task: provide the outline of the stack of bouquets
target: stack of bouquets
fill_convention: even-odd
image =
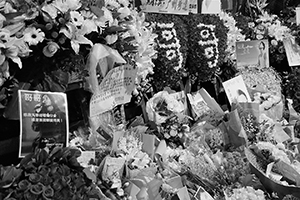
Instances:
[[[17,167],[12,166],[1,168],[1,181],[0,179],[1,187],[0,189],[1,193],[1,199],[16,199],[20,200],[39,199],[78,199],[103,198],[105,197],[99,188],[95,184],[90,176],[91,172],[87,172],[78,162],[76,158],[80,156],[80,151],[77,149],[57,147],[50,151],[46,149],[38,149],[24,158]]]
[[[155,36],[152,32],[152,30],[144,20],[144,15],[139,13],[132,8],[128,0],[116,1],[107,1],[103,0],[91,1],[69,0],[66,1],[58,0],[43,2],[28,0],[30,1],[3,1],[3,6],[0,11],[1,39],[1,47],[6,53],[1,56],[1,71],[0,82],[2,86],[6,80],[11,80],[10,71],[20,72],[15,68],[8,68],[15,63],[21,68],[22,76],[15,73],[11,74],[21,81],[32,83],[32,88],[40,90],[53,91],[65,91],[71,75],[76,80],[82,80],[87,76],[86,71],[86,66],[91,48],[96,44],[101,44],[108,51],[110,61],[107,65],[114,66],[115,60],[122,56],[126,62],[138,68],[138,76],[139,80],[146,77],[148,73],[152,73],[154,64],[151,59],[156,53],[153,46]],[[108,70],[104,62],[101,70]]]

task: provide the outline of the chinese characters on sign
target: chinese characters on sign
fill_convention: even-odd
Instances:
[[[68,139],[68,124],[67,101],[65,93],[56,93],[46,92],[32,91],[20,90],[19,93],[20,122],[21,127],[20,134],[19,157],[23,157],[32,151],[33,147],[58,146],[66,146]]]
[[[131,98],[131,94],[134,88],[137,69],[135,69],[129,65],[125,65],[118,67],[114,68],[108,72],[108,73],[102,81],[99,87],[100,91],[97,92],[92,96],[90,106],[90,117],[96,116],[112,109],[116,106],[130,102]]]

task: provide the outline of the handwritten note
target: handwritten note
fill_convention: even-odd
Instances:
[[[96,92],[92,97],[90,103],[90,117],[96,116],[112,109],[116,106],[130,102],[131,98],[131,94],[134,88],[134,86],[137,70],[132,67],[133,66],[128,65],[124,65],[119,67],[114,68],[108,72],[108,73],[102,81],[99,87],[100,91]]]

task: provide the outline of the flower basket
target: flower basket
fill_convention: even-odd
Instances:
[[[256,156],[249,148],[245,148],[245,155],[249,162],[251,171],[257,176],[265,188],[269,193],[276,192],[280,199],[281,199],[287,195],[292,195],[295,197],[300,198],[300,187],[291,186],[287,186],[279,183],[266,176],[264,172],[266,165],[264,165],[263,161]]]

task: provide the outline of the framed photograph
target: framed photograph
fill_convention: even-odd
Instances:
[[[285,38],[283,41],[287,57],[289,65],[290,66],[299,66],[300,64],[300,47],[295,41],[293,38]]]
[[[19,157],[23,157],[30,153],[35,148],[39,148],[59,146],[68,146],[68,134],[69,130],[68,123],[68,118],[67,99],[65,93],[61,93],[45,92],[36,91],[18,90],[19,100],[20,126],[20,136],[19,153]]]
[[[247,88],[241,75],[238,76],[233,78],[227,81],[223,82],[223,86],[226,94],[230,103],[231,104],[235,102],[250,102],[251,100],[251,98],[248,92]]]
[[[240,68],[255,66],[260,69],[269,67],[269,45],[268,40],[253,40],[251,41],[241,41],[236,43],[236,49],[237,67]]]

